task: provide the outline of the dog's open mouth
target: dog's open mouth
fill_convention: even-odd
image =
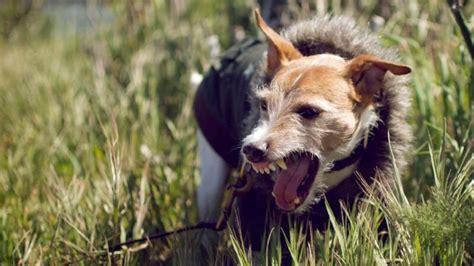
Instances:
[[[292,153],[284,158],[271,163],[264,163],[252,164],[252,166],[256,172],[264,174],[262,173],[272,174],[275,180],[275,182],[272,193],[275,198],[277,206],[282,210],[290,212],[298,208],[306,199],[310,193],[310,190],[315,180],[319,165],[319,161],[316,155],[305,152],[303,153]]]

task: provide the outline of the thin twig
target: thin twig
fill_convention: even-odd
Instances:
[[[471,63],[474,64],[474,47],[471,35],[471,33],[466,24],[463,16],[461,10],[462,5],[461,5],[459,0],[448,0],[449,6],[450,4],[450,9],[460,29],[465,42],[469,52],[472,60]]]

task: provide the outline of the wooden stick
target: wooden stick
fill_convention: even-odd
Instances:
[[[466,24],[463,16],[461,10],[462,5],[461,5],[459,0],[448,0],[449,6],[450,4],[450,9],[460,29],[465,42],[469,52],[472,60],[472,64],[474,64],[474,47],[471,35],[471,33],[468,28]]]

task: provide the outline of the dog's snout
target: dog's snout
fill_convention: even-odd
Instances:
[[[254,145],[248,144],[243,147],[243,150],[242,150],[246,157],[250,162],[255,163],[261,162],[265,159],[266,151],[266,145],[262,146],[263,147],[258,147]]]

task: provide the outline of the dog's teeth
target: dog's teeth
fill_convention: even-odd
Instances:
[[[259,169],[255,166],[252,166],[253,170],[258,173],[259,173]]]
[[[267,169],[264,169],[264,172],[268,174],[270,173],[270,169],[269,168],[265,168]]]
[[[271,193],[274,198],[276,198],[276,196],[274,192],[272,190],[272,193]]]
[[[296,197],[294,200],[294,204],[298,205],[301,201],[299,197]]]
[[[277,165],[284,170],[288,169],[287,168],[287,166],[284,160],[282,159],[280,159],[276,161]]]
[[[272,163],[269,165],[269,167],[271,171],[275,171],[276,169],[275,165]]]

